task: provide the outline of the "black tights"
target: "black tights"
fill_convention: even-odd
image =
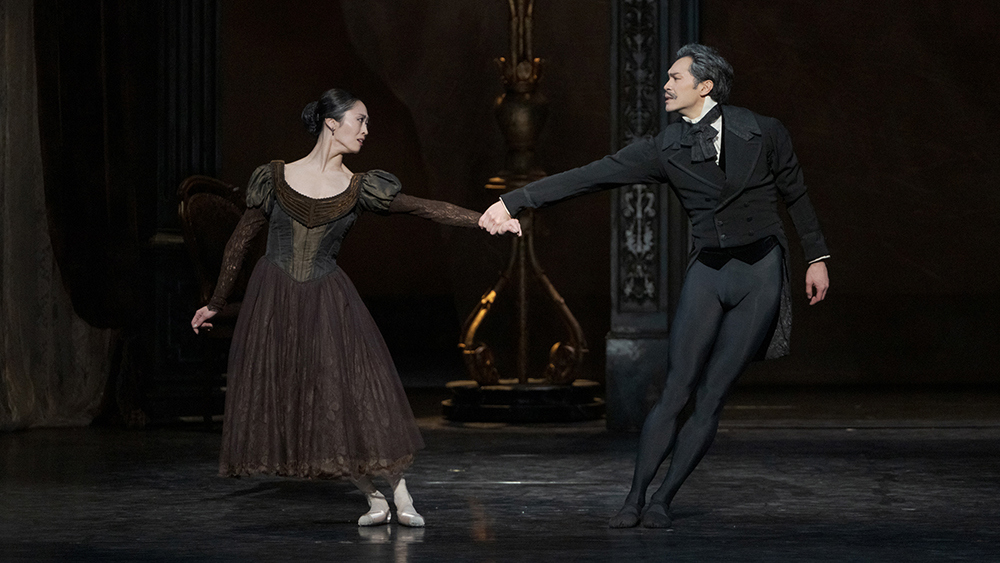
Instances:
[[[745,369],[767,336],[779,307],[783,272],[781,247],[776,247],[752,266],[733,258],[718,271],[698,262],[694,263],[687,274],[669,340],[668,371],[664,393],[648,415],[643,426],[631,489],[626,504],[644,505],[647,488],[661,465],[672,451],[673,456],[663,483],[650,499],[651,504],[669,505],[677,491],[707,451],[715,436],[725,397],[732,384]],[[692,413],[678,433],[676,420],[698,385]]]

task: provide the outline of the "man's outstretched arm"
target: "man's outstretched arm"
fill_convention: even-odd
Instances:
[[[547,177],[505,194],[485,212],[479,225],[493,234],[501,225],[515,217],[524,209],[545,207],[573,197],[626,185],[657,183],[662,181],[662,173],[656,139],[646,139],[632,144],[613,154],[581,167]]]

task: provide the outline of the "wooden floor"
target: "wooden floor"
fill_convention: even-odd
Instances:
[[[637,436],[608,433],[601,422],[528,426],[448,423],[434,415],[440,391],[414,392],[412,398],[427,445],[407,477],[416,506],[428,521],[425,530],[392,525],[359,529],[354,522],[366,508],[363,497],[346,482],[316,482],[275,478],[226,479],[215,476],[220,428],[193,424],[162,425],[142,431],[101,428],[34,430],[0,435],[0,561],[579,561],[1000,561],[1000,394],[994,391],[964,390],[873,391],[775,389],[738,392],[731,400],[716,443],[674,501],[672,530],[609,530],[606,523],[627,492]]]

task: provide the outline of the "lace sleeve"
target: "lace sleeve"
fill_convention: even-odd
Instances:
[[[444,225],[475,228],[478,224],[481,213],[460,207],[449,203],[421,198],[399,193],[393,199],[388,208],[388,213],[403,213],[427,219]]]
[[[267,224],[267,220],[260,207],[246,209],[228,242],[225,250],[218,280],[214,293],[208,304],[209,311],[219,312],[225,307],[227,298],[231,292],[251,243],[262,227]]]

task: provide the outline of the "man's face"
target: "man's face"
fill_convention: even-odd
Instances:
[[[665,108],[667,112],[677,111],[682,115],[691,118],[697,118],[702,110],[704,97],[711,89],[711,81],[698,83],[690,71],[692,57],[682,57],[675,62],[668,71],[669,78],[664,86],[665,96]]]

